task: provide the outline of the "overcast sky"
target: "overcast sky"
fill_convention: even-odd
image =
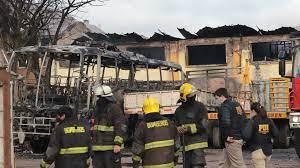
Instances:
[[[182,37],[176,28],[184,28],[193,33],[197,32],[201,28],[208,26],[215,27],[224,25],[241,24],[247,25],[254,28],[258,27],[268,30],[277,28],[283,26],[300,26],[300,0],[108,0],[103,7],[87,7],[84,11],[86,13],[79,13],[78,19],[88,19],[90,23],[98,26],[107,33],[128,33],[135,32],[150,37],[153,33],[159,29],[173,36]]]

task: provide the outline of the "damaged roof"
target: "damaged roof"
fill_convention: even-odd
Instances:
[[[82,37],[75,39],[73,43],[71,44],[77,44],[77,42],[94,41],[104,41],[108,42],[112,44],[120,44],[133,43],[137,43],[153,41],[173,41],[180,40],[180,38],[174,37],[165,33],[161,32],[156,32],[149,38],[145,38],[145,37],[134,32],[130,33],[122,34],[113,33],[111,34],[109,33],[104,35],[102,34],[93,33],[87,32],[89,33],[85,33]]]
[[[183,29],[178,28],[179,32],[186,38],[184,39],[206,38],[230,37],[252,36],[267,35],[278,35],[289,34],[292,32],[298,31],[294,28],[290,27],[283,27],[273,30],[269,31],[265,31],[261,29],[258,30],[258,31],[250,27],[243,25],[232,25],[228,26],[223,26],[218,27],[214,28],[210,27],[205,27],[201,29],[196,33],[194,34],[189,32],[183,28]]]
[[[227,26],[227,25],[214,28],[210,27],[205,27],[201,29],[196,33],[192,33],[188,31],[184,28],[177,28],[182,35],[185,39],[210,38],[227,37],[237,37],[248,36],[271,35],[277,35],[290,34],[291,32],[298,31],[294,28],[290,27],[282,27],[274,30],[266,31],[258,28],[258,30],[252,28],[245,25],[241,25],[231,25]],[[135,32],[123,34],[112,33],[104,34],[100,34],[93,32],[88,32],[81,37],[74,40],[73,44],[78,44],[77,42],[97,41],[100,42],[108,42],[113,45],[135,43],[148,42],[161,41],[159,42],[168,41],[174,41],[181,40],[181,38],[175,37],[168,34],[159,30],[156,32],[149,38],[147,38]]]
[[[147,41],[175,41],[180,40],[180,38],[174,37],[165,33],[161,31],[158,32],[160,33],[155,32]]]
[[[250,36],[259,35],[259,33],[254,29],[250,27],[242,25],[236,25],[232,26],[223,26],[215,28],[208,27],[204,27],[204,28],[199,30],[196,34],[197,34],[199,38],[203,38],[218,37],[235,37],[246,36]]]
[[[25,55],[23,54],[37,53],[41,58],[46,52],[51,56],[49,57],[79,61],[81,53],[84,56],[95,58],[99,55],[103,58],[101,63],[107,66],[115,66],[115,59],[121,64],[120,68],[130,68],[132,63],[138,66],[144,67],[148,64],[148,68],[154,68],[163,67],[167,69],[172,69],[176,71],[181,71],[182,69],[181,65],[171,62],[147,58],[143,55],[127,51],[110,51],[96,47],[74,46],[76,45],[66,46],[55,45],[51,46],[30,46],[24,47],[14,50],[14,52]]]
[[[184,38],[185,36],[185,39],[195,39],[199,37],[195,34],[190,33],[190,32],[183,28],[177,28],[180,33],[181,33]]]

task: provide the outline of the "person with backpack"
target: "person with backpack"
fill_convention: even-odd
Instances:
[[[239,103],[235,101],[230,97],[226,88],[220,88],[215,91],[214,95],[217,101],[221,103],[218,116],[219,120],[219,125],[222,143],[223,147],[225,146],[224,150],[224,159],[223,168],[244,168],[246,167],[243,159],[242,150],[243,141],[242,136],[243,123],[245,122],[246,118],[245,112]]]
[[[249,145],[249,148],[252,153],[251,154],[252,158],[255,168],[267,168],[268,162],[270,161],[272,153],[272,138],[273,138],[277,137],[279,133],[277,128],[274,123],[269,117],[268,119],[267,113],[263,106],[262,107],[260,103],[256,102],[251,105],[251,110],[252,110],[257,114],[248,122],[244,132],[244,135],[245,139]]]

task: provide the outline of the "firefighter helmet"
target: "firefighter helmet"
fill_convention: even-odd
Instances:
[[[182,102],[186,102],[188,97],[192,97],[196,95],[197,91],[197,89],[192,85],[188,83],[183,83],[185,84],[181,85],[180,90],[180,101]]]
[[[160,111],[159,103],[157,99],[155,98],[148,98],[144,101],[143,106],[143,111],[145,114],[154,113],[159,113]]]
[[[106,85],[99,85],[95,87],[94,90],[95,95],[98,96],[104,97],[113,96],[113,95],[112,91],[110,87]]]
[[[107,99],[107,100],[111,101],[115,102],[113,101],[117,101],[116,100],[112,92],[112,90],[109,86],[105,85],[98,85],[93,88],[93,89],[96,96],[100,96]]]

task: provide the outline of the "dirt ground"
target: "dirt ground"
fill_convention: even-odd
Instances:
[[[269,168],[299,168],[300,166],[300,160],[297,156],[294,150],[295,149],[289,148],[291,149],[275,149],[272,156],[271,162]],[[222,150],[218,149],[207,149],[206,152],[207,168],[216,168],[220,167],[218,165],[222,159]],[[35,155],[30,157],[26,156],[18,157],[16,161],[17,168],[38,168],[40,160],[41,156]],[[252,163],[250,158],[250,154],[248,151],[244,151],[244,157],[246,164],[248,168],[253,168]],[[125,157],[122,158],[122,163],[124,168],[129,167],[130,167],[131,159],[129,156],[129,154],[125,154]],[[182,167],[182,165],[179,165],[175,167]],[[28,159],[30,158],[36,158],[34,159]]]

